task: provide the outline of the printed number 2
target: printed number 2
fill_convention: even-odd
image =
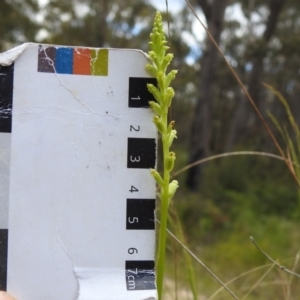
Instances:
[[[140,126],[137,126],[137,129],[131,125],[130,126],[130,131],[134,130],[135,131],[139,131],[140,130]]]

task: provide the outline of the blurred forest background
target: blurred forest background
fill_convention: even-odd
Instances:
[[[235,151],[257,151],[278,154],[271,140],[227,66],[184,0],[168,0],[169,14],[166,13],[166,2],[162,0],[153,1],[127,0],[118,1],[110,0],[1,0],[0,5],[0,52],[24,42],[33,42],[80,46],[124,48],[137,48],[148,52],[148,41],[155,12],[158,8],[162,10],[171,49],[175,56],[172,67],[179,70],[175,83],[176,97],[172,109],[172,116],[175,120],[179,139],[175,141],[174,149],[177,154],[177,164],[175,172],[188,164],[217,154]],[[241,299],[283,299],[299,299],[300,289],[299,278],[292,278],[274,266],[249,242],[249,235],[253,236],[266,252],[285,266],[300,272],[298,265],[300,201],[298,188],[282,160],[259,155],[239,155],[211,160],[177,175],[181,187],[172,205],[171,226],[198,256],[225,282],[248,271],[229,285]],[[287,131],[292,132],[286,113],[281,103],[262,85],[262,81],[279,90],[288,102],[298,124],[300,120],[300,1],[293,0],[191,0],[191,4],[204,22],[231,65],[235,70],[271,127],[283,149],[287,146],[269,117],[268,112],[272,113]],[[180,291],[192,281],[185,267],[193,265],[199,299],[232,299],[224,290],[209,298],[220,287],[201,267],[184,258],[180,246],[170,239],[168,270],[171,287],[165,294]],[[185,296],[173,294],[172,299],[196,299],[192,292]],[[181,223],[184,235],[180,235],[181,229]]]

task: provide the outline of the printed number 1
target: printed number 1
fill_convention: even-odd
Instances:
[[[129,99],[134,100],[140,100],[140,96],[136,97],[132,97]]]

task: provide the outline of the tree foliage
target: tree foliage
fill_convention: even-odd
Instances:
[[[128,0],[119,2],[115,1],[95,0],[86,0],[82,1],[74,0],[51,0],[45,9],[45,20],[44,24],[45,28],[49,33],[49,37],[45,40],[50,43],[73,45],[79,45],[95,47],[134,47],[146,49],[147,39],[150,32],[152,17],[155,11],[151,4],[147,1]]]
[[[17,44],[30,40],[34,40],[38,28],[36,23],[34,20],[36,15],[38,11],[38,6],[35,0],[28,0],[24,1],[20,0],[4,0],[0,2],[0,51],[4,51]]]

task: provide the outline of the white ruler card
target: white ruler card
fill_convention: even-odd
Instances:
[[[0,289],[9,291],[21,300],[133,300],[156,299],[154,258],[155,254],[155,182],[148,171],[156,165],[157,132],[152,122],[152,113],[147,104],[152,98],[146,87],[147,82],[155,82],[145,71],[146,57],[143,52],[136,50],[82,48],[46,45],[27,44],[0,55],[0,139],[1,147],[0,164],[1,172],[0,215]]]

